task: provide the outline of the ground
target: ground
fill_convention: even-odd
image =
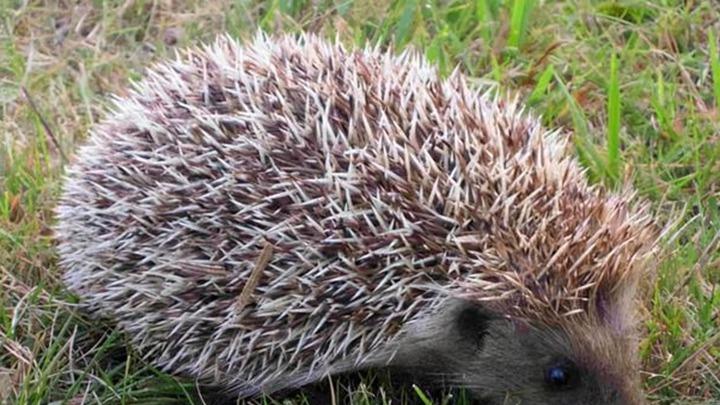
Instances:
[[[62,172],[93,124],[101,119],[113,93],[122,95],[152,62],[172,55],[175,49],[211,39],[221,31],[245,39],[260,27],[270,32],[315,31],[350,44],[377,43],[399,49],[413,45],[448,74],[456,66],[480,84],[494,86],[501,94],[517,95],[549,126],[573,135],[577,152],[592,180],[613,187],[626,180],[633,183],[641,197],[651,201],[659,219],[668,225],[656,278],[647,280],[646,336],[641,345],[647,396],[656,403],[711,403],[720,396],[720,187],[720,62],[718,58],[720,7],[713,1],[545,1],[533,0],[419,1],[256,1],[144,0],[0,0],[0,403],[203,403],[192,381],[179,380],[153,369],[127,348],[125,337],[112,331],[111,325],[93,323],[73,308],[75,299],[61,288],[52,239],[53,207],[60,191]],[[357,404],[386,404],[391,383],[362,378],[358,384],[333,383],[335,392],[351,390]],[[408,388],[399,402],[424,401],[419,391]],[[301,392],[290,403],[307,403],[310,397]]]

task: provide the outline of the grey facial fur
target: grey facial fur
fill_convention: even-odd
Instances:
[[[423,374],[445,384],[469,389],[476,397],[484,399],[487,404],[602,404],[615,405],[634,403],[631,399],[624,397],[622,387],[616,387],[599,372],[586,364],[572,350],[573,345],[571,337],[563,330],[530,325],[522,321],[507,319],[477,305],[459,300],[451,300],[445,309],[435,314],[415,330],[412,336],[406,336],[397,343],[392,365],[412,374]],[[568,386],[556,387],[547,380],[548,370],[556,366],[564,367],[569,373]],[[630,381],[634,376],[626,376]]]

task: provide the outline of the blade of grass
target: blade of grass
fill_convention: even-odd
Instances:
[[[27,90],[23,85],[21,88],[22,93],[28,102],[32,110],[40,121],[45,132],[57,150],[60,156],[64,163],[68,163],[68,159],[63,150],[58,140],[53,131],[37,107],[33,99]]]
[[[608,116],[607,161],[607,170],[612,182],[619,180],[621,176],[620,137],[620,98],[617,57],[614,53],[611,58],[610,75],[610,79],[608,91]]]
[[[664,77],[660,69],[658,69],[656,75],[657,78],[655,82],[654,92],[650,101],[652,107],[659,124],[662,131],[674,140],[677,138],[677,134],[672,125],[672,120],[674,115],[671,108],[668,104],[666,94],[666,86]]]
[[[413,26],[416,19],[418,3],[414,0],[412,0],[405,2],[401,2],[404,6],[400,17],[395,28],[395,39],[397,44],[401,47],[405,45],[412,37]]]
[[[548,65],[541,75],[535,87],[528,98],[528,104],[533,105],[537,103],[537,102],[546,92],[550,82],[554,75],[554,69],[552,65]]]
[[[529,11],[532,5],[532,0],[515,0],[513,3],[511,13],[510,32],[507,44],[509,48],[518,48],[521,40],[526,30]]]
[[[493,18],[490,5],[488,4],[488,0],[476,0],[476,16],[478,24],[480,28],[479,30],[487,45],[492,43],[492,32],[491,28],[492,26]]]
[[[276,16],[276,12],[278,8],[277,1],[273,0],[269,5],[266,12],[260,17],[258,25],[267,31],[270,31]]]
[[[423,403],[425,405],[433,405],[432,402],[426,395],[417,385],[413,384],[413,388],[417,395]]]
[[[590,132],[586,116],[577,104],[561,77],[556,72],[554,76],[559,87],[567,102],[572,120],[575,133],[574,139],[580,159],[588,170],[591,178],[595,181],[602,179],[605,168],[605,163],[590,138]]]
[[[710,60],[713,83],[713,86],[715,102],[716,107],[720,107],[720,61],[718,55],[718,48],[716,38],[713,30],[711,29],[708,33],[708,39],[710,51]]]
[[[502,83],[503,77],[503,68],[500,64],[495,55],[491,54],[490,54],[492,70],[491,68],[491,76],[495,82],[499,85]]]

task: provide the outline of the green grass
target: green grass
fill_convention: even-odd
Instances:
[[[66,7],[53,0],[0,0],[0,402],[24,404],[67,403],[201,403],[195,385],[154,370],[127,347],[127,341],[108,326],[95,324],[73,309],[73,298],[61,288],[50,230],[64,162],[85,138],[89,127],[101,118],[111,93],[123,94],[129,81],[140,77],[150,62],[173,55],[173,49],[210,39],[219,31],[246,38],[260,27],[272,32],[308,30],[339,38],[350,45],[381,41],[397,50],[410,45],[424,52],[446,75],[456,66],[479,82],[493,84],[501,93],[518,94],[547,126],[572,132],[578,155],[593,181],[616,187],[623,179],[632,181],[641,196],[651,201],[659,219],[678,221],[659,260],[657,278],[648,282],[647,335],[641,345],[646,390],[653,401],[663,404],[705,402],[720,398],[720,149],[720,71],[717,38],[720,9],[713,1],[641,0],[593,1],[470,0],[386,1],[377,0],[233,2],[188,0],[170,2],[146,0],[83,0]],[[374,383],[371,375],[352,387],[354,404],[387,404],[394,388],[388,382]],[[421,388],[403,390],[400,403],[431,401]],[[349,389],[345,382],[332,380],[337,395]],[[302,394],[293,403],[309,402]]]

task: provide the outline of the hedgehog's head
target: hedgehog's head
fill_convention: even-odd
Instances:
[[[496,272],[487,267],[463,276],[460,284],[473,304],[466,304],[452,316],[454,327],[450,328],[458,339],[445,335],[454,347],[444,351],[454,357],[446,360],[459,380],[457,385],[466,386],[492,403],[553,404],[599,404],[634,405],[642,403],[638,357],[637,288],[656,236],[645,216],[626,205],[627,199],[607,199],[590,194],[582,201],[578,201],[572,212],[541,231],[545,234],[542,243],[517,241],[485,250],[495,257],[482,257],[483,253],[475,253],[479,266],[484,262],[502,269]]]
[[[559,190],[544,194],[546,199],[509,205],[504,215],[486,216],[469,224],[455,242],[459,252],[451,289],[460,302],[450,314],[441,313],[432,320],[430,355],[416,366],[447,375],[451,384],[466,387],[493,404],[595,404],[636,405],[642,402],[638,359],[637,290],[656,240],[655,228],[641,208],[631,206],[631,196],[606,196],[602,191],[566,185]]]
[[[452,317],[453,327],[447,327],[441,346],[448,344],[446,348],[435,346],[438,357],[435,362],[435,370],[445,374],[452,385],[465,387],[491,404],[587,404],[636,405],[642,403],[636,349],[637,345],[636,334],[631,330],[619,330],[613,325],[602,320],[577,319],[570,328],[550,325],[499,316],[475,305],[461,305]]]

